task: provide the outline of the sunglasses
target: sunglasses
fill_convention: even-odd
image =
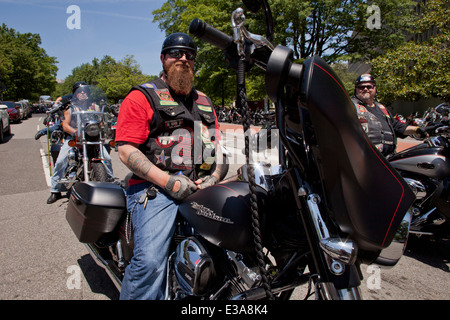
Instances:
[[[374,89],[374,86],[372,85],[363,85],[356,87],[360,90],[362,90],[366,89],[370,90]]]
[[[190,51],[179,49],[172,49],[166,52],[171,57],[176,59],[180,59],[183,55],[185,55],[187,60],[194,60],[196,56],[196,53],[192,51]]]

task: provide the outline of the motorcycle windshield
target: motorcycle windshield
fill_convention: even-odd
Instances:
[[[104,120],[104,114],[103,110],[106,102],[106,97],[102,90],[97,87],[88,85],[80,85],[74,92],[71,99],[71,126],[77,129],[77,139],[81,141],[82,134],[88,124],[103,124]]]
[[[326,197],[326,203],[334,219],[339,225],[342,231],[350,235],[359,245],[361,249],[376,250],[387,247],[392,240],[405,214],[416,197],[406,183],[368,139],[361,126],[356,114],[355,108],[343,85],[330,67],[321,58],[314,57],[305,61],[301,85],[301,102],[309,111],[317,140],[317,146],[312,148],[317,161]]]
[[[101,124],[103,120],[103,117],[104,113],[100,111],[75,111],[77,112],[73,112],[71,116],[74,119],[71,121],[75,121],[77,129],[77,140],[81,140],[82,133],[84,129],[89,124]]]

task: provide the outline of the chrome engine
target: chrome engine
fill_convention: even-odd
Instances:
[[[213,259],[207,249],[197,237],[191,237],[182,240],[178,245],[171,259],[176,281],[179,287],[177,294],[175,299],[182,299],[188,296],[197,297],[205,297],[207,294],[213,300],[223,294],[227,295],[229,299],[236,295],[252,288],[260,281],[261,277],[257,271],[258,267],[250,268],[244,263],[243,255],[230,251],[226,251],[226,262],[231,264],[233,268],[226,267],[221,269],[218,262],[214,263]]]
[[[421,181],[409,178],[404,177],[404,179],[410,187],[412,191],[413,191],[415,195],[417,200],[421,200],[427,195],[427,191],[425,186]]]
[[[213,261],[210,256],[205,247],[201,244],[199,240],[194,237],[185,239],[179,243],[175,251],[174,262],[174,270],[177,281],[182,291],[188,295],[198,296],[202,296],[208,293],[208,289],[214,279],[216,274]]]

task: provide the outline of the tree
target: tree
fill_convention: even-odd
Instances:
[[[386,103],[399,99],[414,101],[422,98],[437,97],[449,101],[450,97],[450,24],[448,18],[450,14],[450,8],[446,0],[429,0],[419,4],[417,16],[412,29],[413,36],[411,40],[379,57],[371,61],[372,72],[379,80],[379,94],[382,101]],[[421,37],[423,41],[418,41]]]
[[[139,66],[133,56],[127,56],[124,59],[110,66],[105,71],[98,79],[98,86],[104,90],[108,98],[114,101],[124,98],[131,88],[135,85],[141,84],[149,81],[156,76],[151,77],[143,74],[142,73]]]
[[[64,83],[58,85],[54,93],[55,97],[65,95],[72,92],[72,87],[75,82],[80,81],[84,81],[91,85],[95,85],[103,90],[111,103],[117,102],[120,99],[124,98],[132,86],[144,83],[156,77],[143,74],[139,66],[133,56],[126,56],[123,60],[117,61],[110,56],[106,55],[101,60],[94,58],[91,63],[85,63],[73,69],[71,74],[65,78]]]
[[[40,95],[45,94],[50,94],[54,89],[56,84],[57,62],[56,58],[48,56],[43,48],[40,47],[41,43],[41,39],[39,34],[26,33],[22,34],[2,24],[0,28],[0,79],[6,90],[3,94],[5,100],[9,99],[13,100],[26,99],[37,100]]]
[[[306,0],[302,1],[270,0],[270,5],[274,16],[275,28],[274,43],[288,46],[293,49],[296,62],[301,62],[305,59],[317,54],[330,63],[363,58],[367,60],[379,55],[383,50],[397,46],[403,41],[403,33],[410,21],[407,9],[411,7],[409,0],[387,0],[380,2],[379,8],[382,13],[380,29],[369,29],[366,22],[370,18],[369,5],[364,0]],[[241,1],[201,0],[167,0],[160,9],[153,11],[154,21],[159,23],[159,28],[169,34],[173,32],[188,32],[188,27],[193,18],[199,18],[225,33],[232,36],[232,30],[230,22],[231,13],[242,5]],[[200,48],[196,64],[197,71],[196,84],[215,101],[222,101],[223,91],[229,97],[235,97],[234,72],[228,68],[220,51],[201,41],[195,41]],[[249,99],[262,99],[265,95],[262,75],[258,68],[252,68],[247,82]],[[246,28],[252,33],[265,35],[265,24],[263,12],[255,14],[246,11]]]

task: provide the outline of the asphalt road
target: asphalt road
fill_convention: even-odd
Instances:
[[[32,118],[12,126],[12,134],[0,148],[0,300],[113,300],[118,298],[117,291],[103,270],[99,268],[88,254],[83,244],[79,243],[66,222],[65,215],[68,199],[64,198],[51,205],[45,203],[49,195],[48,172],[44,165],[48,162],[45,156],[47,148],[45,136],[37,142],[34,138],[38,125],[42,126],[42,115],[34,114]],[[408,245],[405,255],[394,268],[379,270],[362,265],[364,279],[361,287],[363,298],[370,300],[450,300],[450,279],[449,274],[450,243],[448,239],[434,240],[426,238],[412,238]],[[120,162],[115,151],[111,151],[115,176],[122,180],[129,171]],[[302,299],[304,291],[299,288],[294,295],[294,299]],[[230,170],[234,172],[239,165],[233,165]]]

